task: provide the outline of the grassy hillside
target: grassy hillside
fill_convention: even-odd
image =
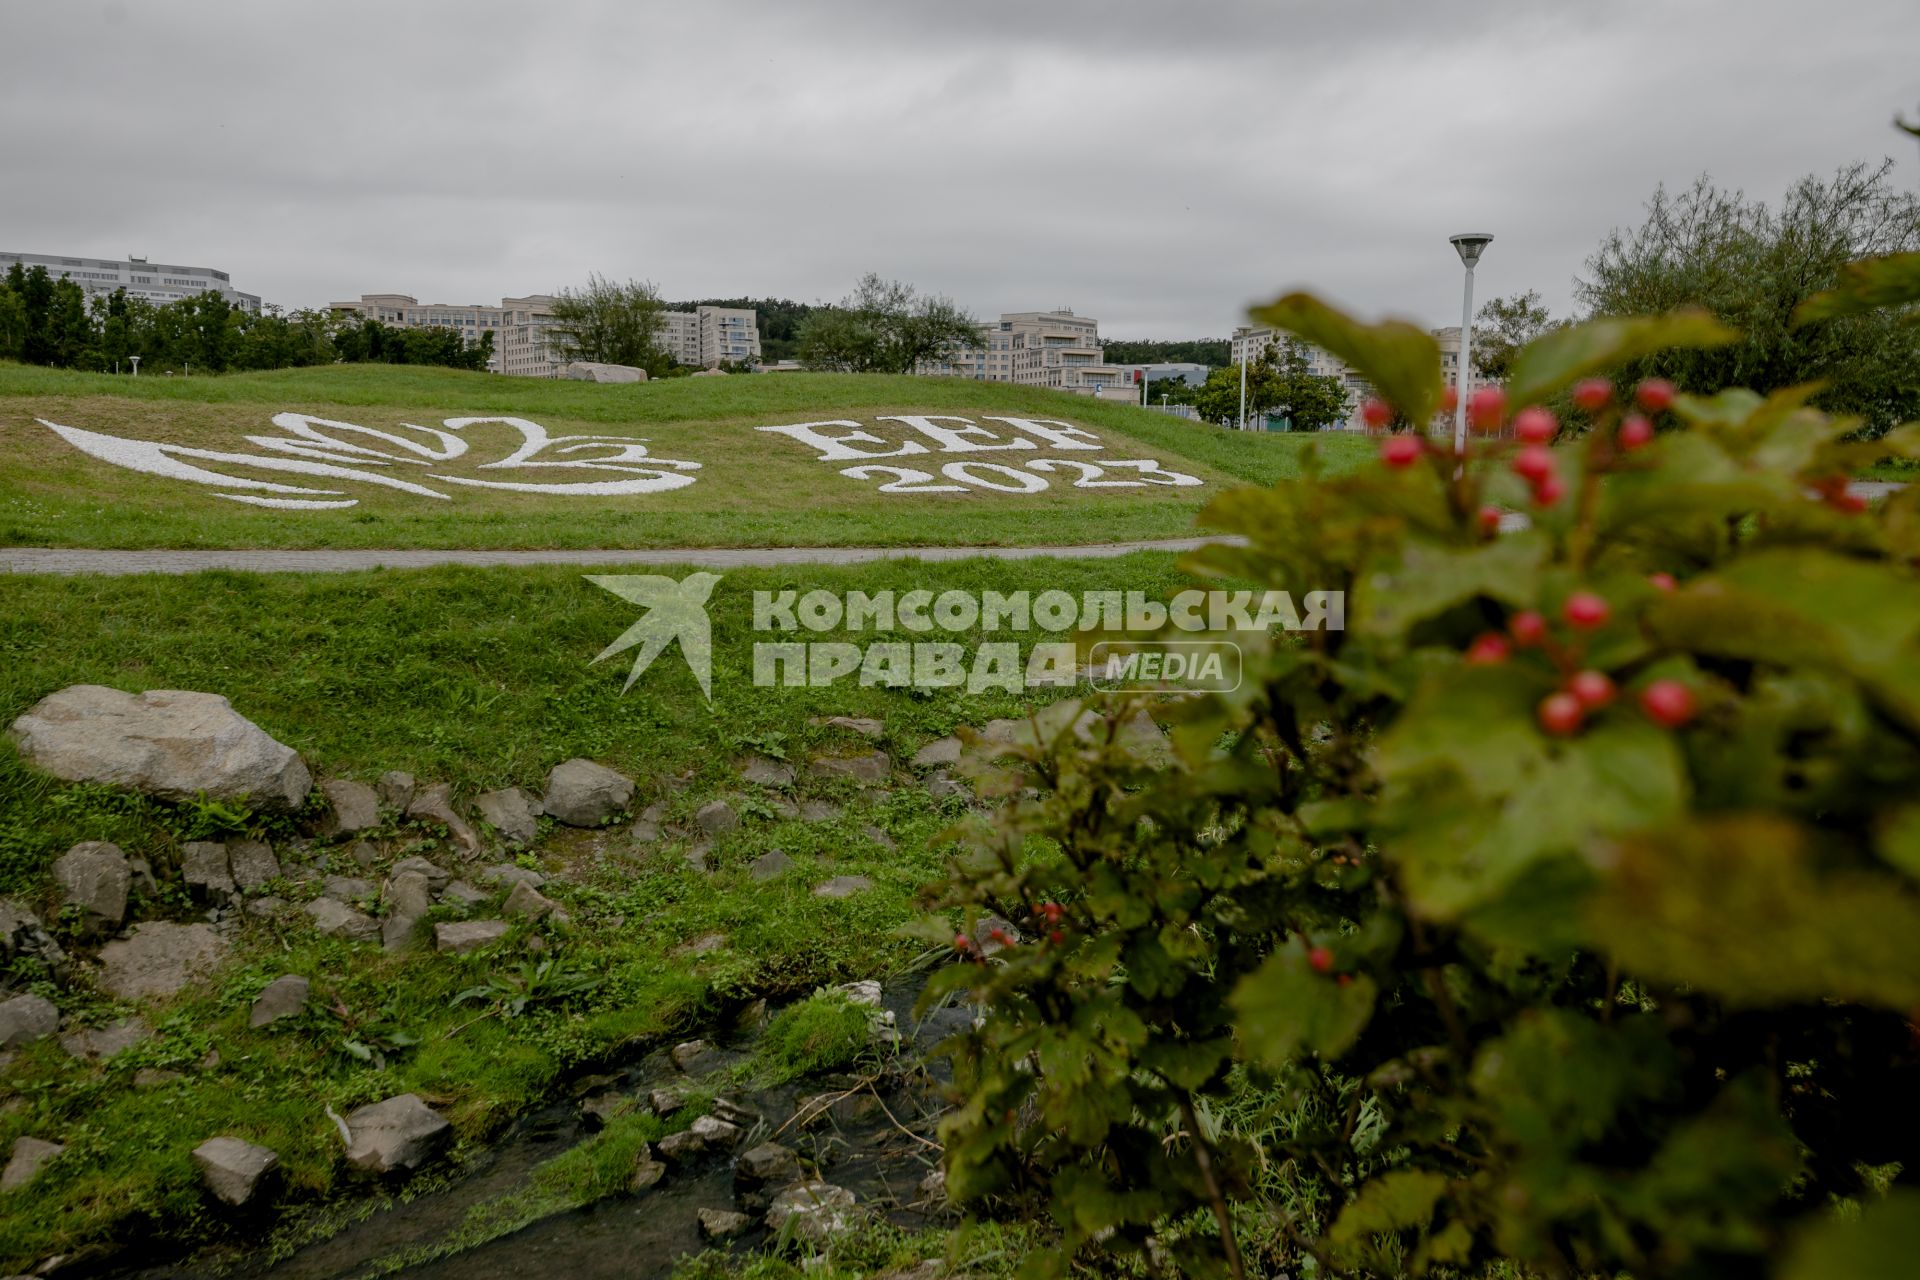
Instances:
[[[208,378],[112,377],[5,365],[0,376],[0,542],[12,545],[128,547],[623,547],[765,545],[916,545],[1068,543],[1176,536],[1191,532],[1196,511],[1223,487],[1296,475],[1314,438],[1230,432],[1061,393],[956,380],[813,374],[684,379],[625,386],[544,381],[411,367],[343,366]],[[527,457],[541,467],[494,468],[522,443],[519,431],[496,423],[460,429],[469,451],[448,460],[363,461],[356,470],[421,483],[446,497],[401,491],[354,477],[289,474],[227,459],[178,459],[223,476],[324,491],[300,493],[200,484],[130,469],[86,454],[36,419],[107,436],[247,456],[314,460],[247,440],[259,436],[312,448],[270,421],[283,411],[349,423],[420,441],[447,418],[509,416],[535,421],[551,436],[615,437],[579,451],[559,442]],[[880,461],[916,469],[957,492],[880,493],[891,475],[844,476],[852,461],[824,462],[804,443],[755,428],[846,419],[886,441],[859,447],[879,454],[916,440],[929,451]],[[875,421],[890,414],[960,415],[1005,441],[1023,434],[985,415],[1058,419],[1095,434],[1100,450],[1065,450],[1038,436],[1032,449],[953,453],[908,426]],[[579,461],[616,461],[624,441],[645,441],[650,457],[700,463],[691,483],[670,491],[600,495],[502,491],[478,482],[564,484],[625,479],[634,473],[580,467]],[[1318,442],[1330,470],[1352,466],[1370,452],[1364,441],[1335,436]],[[221,495],[347,504],[332,509],[266,510]],[[390,441],[334,431],[334,436],[394,454]],[[1174,486],[1164,473],[1190,476],[1200,484]]]

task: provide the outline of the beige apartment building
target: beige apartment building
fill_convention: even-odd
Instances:
[[[1098,339],[1097,320],[1065,310],[1003,313],[998,321],[980,325],[980,345],[970,350],[955,350],[946,361],[925,362],[915,371],[924,375],[958,377],[1042,387],[1106,399],[1137,400],[1133,369],[1107,364]]]
[[[478,342],[484,333],[493,332],[496,347],[488,369],[511,376],[558,377],[564,361],[555,350],[549,333],[555,296],[504,297],[499,305],[422,303],[410,295],[370,294],[353,301],[330,303],[330,310],[337,315],[353,314],[397,327],[444,327],[458,330],[470,342]],[[676,363],[712,368],[724,361],[753,361],[761,354],[755,310],[704,306],[693,312],[665,312],[658,342]]]

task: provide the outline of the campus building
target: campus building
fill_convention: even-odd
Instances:
[[[145,258],[133,257],[120,261],[18,253],[0,252],[0,273],[6,272],[17,261],[25,271],[42,265],[53,279],[68,278],[81,287],[90,299],[124,289],[129,297],[140,297],[158,305],[180,301],[210,290],[218,293],[231,304],[256,315],[261,312],[261,297],[233,289],[228,273],[210,268],[151,263]]]
[[[357,315],[396,327],[443,327],[458,330],[468,342],[478,343],[484,333],[493,332],[496,348],[488,369],[511,376],[556,377],[565,362],[555,351],[549,334],[555,297],[549,294],[502,298],[500,305],[423,303],[406,294],[370,294],[353,301],[331,303],[329,308],[337,315]],[[724,361],[752,361],[761,355],[755,310],[703,306],[692,312],[665,311],[657,342],[675,363],[712,368]]]
[[[669,311],[664,313],[663,326],[657,338],[659,345],[676,363],[712,368],[724,363],[751,363],[762,355],[756,310],[749,308],[733,308],[703,305],[692,311]]]
[[[998,321],[981,324],[979,345],[971,349],[955,349],[946,360],[923,362],[915,371],[928,376],[948,376],[1042,387],[1106,399],[1138,400],[1132,369],[1106,363],[1094,319],[1075,315],[1069,308],[1054,311],[1003,313]]]

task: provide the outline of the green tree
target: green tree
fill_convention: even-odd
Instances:
[[[15,288],[22,302],[24,318],[20,357],[25,363],[45,365],[53,361],[54,355],[49,333],[49,319],[53,303],[53,283],[44,265],[37,264],[22,274]]]
[[[24,272],[19,262],[14,262],[0,285],[0,359],[19,360],[24,358],[27,327],[27,315],[24,294]]]
[[[1304,346],[1298,340],[1289,340],[1276,347],[1268,345],[1246,369],[1245,402],[1249,423],[1275,411],[1288,415],[1294,430],[1311,431],[1338,424],[1351,412],[1350,396],[1340,379],[1312,373]],[[1196,390],[1192,402],[1203,419],[1222,425],[1237,423],[1241,405],[1241,372],[1237,364],[1211,370],[1206,383]]]
[[[1472,359],[1475,369],[1481,377],[1505,383],[1516,353],[1528,343],[1562,324],[1554,320],[1537,291],[1528,290],[1521,294],[1490,299],[1479,310],[1473,332]]]
[[[958,349],[974,349],[980,345],[979,322],[944,296],[918,294],[913,286],[869,273],[860,280],[854,292],[836,306],[815,311],[805,321],[798,340],[800,359],[811,368],[846,372],[909,373],[922,362],[947,359]]]
[[[1191,340],[1103,340],[1102,345],[1107,361],[1118,364],[1195,363],[1216,367],[1226,365],[1230,360],[1230,341],[1224,338]]]
[[[1640,227],[1612,232],[1586,264],[1586,277],[1576,282],[1577,297],[1594,317],[1658,314],[1685,305],[1701,306],[1743,333],[1740,341],[1719,349],[1664,351],[1635,361],[1624,371],[1628,377],[1660,376],[1693,393],[1739,384],[1763,393],[1813,381],[1825,384],[1815,401],[1829,412],[1859,415],[1873,434],[1920,415],[1920,324],[1913,323],[1911,305],[1793,324],[1795,309],[1812,294],[1834,287],[1846,263],[1859,259],[1920,249],[1920,196],[1894,188],[1891,160],[1877,166],[1852,163],[1825,180],[1812,175],[1793,185],[1777,208],[1714,185],[1704,176],[1680,194],[1656,190]]]
[[[549,340],[564,360],[618,364],[663,371],[671,359],[658,343],[666,307],[651,282],[630,281],[620,285],[594,273],[582,290],[562,290],[553,305]]]

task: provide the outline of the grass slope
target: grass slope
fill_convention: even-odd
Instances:
[[[805,545],[1005,545],[1094,542],[1187,535],[1202,504],[1234,482],[1269,483],[1298,473],[1314,437],[1231,432],[1053,391],[947,379],[815,374],[739,376],[612,386],[395,366],[343,366],[202,378],[128,378],[0,365],[0,544],[115,547],[461,547],[508,548]],[[536,420],[552,434],[615,435],[647,440],[653,456],[701,462],[695,484],[671,492],[613,497],[567,497],[459,488],[446,502],[371,485],[207,464],[226,473],[337,490],[360,501],[349,510],[266,511],[220,499],[210,487],[130,471],[87,456],[35,423],[36,418],[117,436],[233,452],[259,452],[246,435],[282,435],[269,418],[286,410],[387,430],[405,422],[434,426],[447,417],[505,415]],[[934,472],[946,461],[1021,462],[1036,458],[1148,459],[1206,482],[1198,487],[1079,488],[1070,469],[1050,472],[1045,492],[879,493],[885,478],[849,479],[798,442],[753,430],[768,425],[850,418],[894,441],[912,434],[901,424],[873,424],[881,414],[1017,415],[1064,419],[1100,435],[1105,454],[1061,452],[926,454],[897,461]],[[519,438],[508,427],[481,425],[469,429],[470,455],[435,471],[490,479],[606,480],[606,472],[480,472],[474,465],[503,455]],[[1372,453],[1367,441],[1336,435],[1316,441],[1329,470],[1348,469]]]
[[[552,763],[591,756],[639,780],[634,808],[660,802],[670,831],[716,796],[733,796],[744,823],[712,842],[707,876],[686,865],[684,838],[636,845],[623,823],[592,834],[549,829],[525,860],[544,869],[572,924],[546,928],[544,956],[603,981],[587,993],[484,1019],[452,996],[477,984],[524,975],[534,926],[522,924],[491,952],[455,957],[318,938],[298,910],[323,870],[378,879],[396,858],[438,848],[435,831],[401,823],[374,834],[378,865],[362,873],[337,842],[310,846],[275,891],[297,905],[274,919],[246,918],[234,961],[209,984],[154,1007],[119,1003],[87,984],[34,986],[60,1005],[70,1030],[139,1012],[157,1034],[104,1064],[73,1060],[50,1040],[20,1051],[0,1077],[0,1152],[26,1134],[64,1142],[68,1148],[0,1212],[0,1274],[96,1243],[185,1244],[230,1230],[208,1212],[189,1151],[215,1133],[261,1142],[281,1154],[296,1210],[352,1191],[325,1106],[339,1110],[410,1089],[436,1102],[470,1144],[553,1091],[566,1074],[628,1046],[688,1029],[734,999],[884,973],[917,951],[892,931],[923,909],[920,893],[946,866],[938,835],[958,816],[958,800],[935,801],[901,763],[891,786],[867,791],[805,773],[810,754],[871,749],[864,737],[809,722],[834,713],[882,717],[894,762],[957,725],[1020,712],[1045,696],[858,688],[756,688],[750,683],[753,589],[1177,590],[1185,582],[1170,556],[1141,554],[1111,561],[917,562],[729,573],[713,594],[714,680],[710,706],[672,651],[624,697],[625,662],[588,662],[638,611],[565,569],[389,571],[334,575],[12,579],[0,608],[0,724],[69,683],[213,690],[306,757],[318,776],[373,779],[389,768],[456,783],[463,793],[513,783],[538,788]],[[161,887],[140,897],[143,918],[195,919],[176,874],[181,843],[256,824],[205,807],[161,805],[103,787],[62,785],[30,769],[0,737],[0,890],[54,918],[48,863],[77,840],[109,839],[153,866]],[[815,823],[786,819],[735,770],[746,753],[782,756],[803,767],[794,798],[838,804],[839,816]],[[246,1025],[253,996],[281,973],[309,976],[317,999],[308,1015],[258,1032]],[[813,896],[813,883],[856,873],[875,887],[842,901]],[[747,866],[776,846],[795,863],[778,881],[754,883]],[[809,1061],[832,1048],[817,1027],[795,1026],[789,1058]],[[574,1192],[536,1185],[525,1212],[546,1212]],[[180,1074],[148,1089],[131,1087],[141,1068]],[[687,944],[712,933],[726,944],[694,953]],[[271,833],[286,851],[293,830]]]

